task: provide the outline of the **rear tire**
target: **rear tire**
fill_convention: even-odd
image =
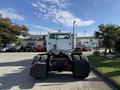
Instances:
[[[90,72],[90,66],[88,61],[86,60],[85,59],[85,58],[80,57],[82,56],[77,55],[73,55],[73,60],[74,58],[73,63],[73,76],[76,78],[85,79],[87,76],[88,78],[88,76]]]
[[[33,77],[37,79],[40,78],[46,78],[48,73],[47,68],[47,64],[45,63],[35,62],[33,66],[31,67],[30,71],[30,75]]]
[[[49,63],[45,62],[48,60],[44,59],[45,58],[41,59],[41,58],[40,56],[39,60],[35,61],[33,61],[32,66],[30,70],[30,75],[36,79],[39,79],[42,78],[40,79],[45,78],[48,76],[48,64]],[[46,60],[46,61],[42,61],[43,60],[45,60]]]

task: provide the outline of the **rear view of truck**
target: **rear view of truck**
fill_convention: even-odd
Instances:
[[[47,43],[47,52],[45,53],[36,55],[33,59],[32,65],[30,73],[30,75],[34,77],[35,78],[45,78],[49,76],[49,72],[54,71],[60,72],[64,71],[68,71],[72,72],[73,76],[76,78],[80,78],[84,79],[84,78],[88,77],[88,76],[90,72],[90,67],[89,63],[87,59],[87,57],[83,56],[81,52],[77,52],[73,50],[73,42],[72,44],[73,40],[72,35],[71,33],[63,33],[60,32],[56,33],[48,33],[48,35],[46,39]]]

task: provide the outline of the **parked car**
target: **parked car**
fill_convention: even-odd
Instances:
[[[77,47],[74,49],[77,51],[91,51],[91,48],[85,47],[79,47],[81,46]]]
[[[80,52],[82,52],[82,47],[77,47],[76,46],[75,51]]]
[[[11,47],[4,47],[0,49],[1,52],[5,52]]]
[[[2,52],[2,47],[0,47],[0,52]]]
[[[7,48],[5,52],[16,52],[16,48],[14,47],[9,47],[8,50]]]
[[[82,47],[82,51],[87,51],[89,50],[85,47]]]
[[[16,51],[19,51],[21,47],[21,45],[17,46],[15,46]]]
[[[34,46],[30,46],[29,45],[25,46],[21,46],[19,50],[19,51],[26,52],[34,52],[35,51],[35,47]]]
[[[2,48],[1,46],[0,51],[1,52],[16,52],[20,50],[21,46],[21,45],[17,46],[9,46]]]
[[[43,45],[39,45],[35,48],[36,50],[36,52],[45,52],[46,50],[46,49]]]

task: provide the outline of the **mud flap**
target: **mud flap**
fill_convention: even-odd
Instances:
[[[44,62],[35,62],[32,66],[30,70],[30,75],[35,78],[46,78],[47,76],[47,64]]]

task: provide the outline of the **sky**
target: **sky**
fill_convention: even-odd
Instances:
[[[34,34],[38,34],[36,35],[42,34],[46,34],[49,32],[58,32],[59,30],[62,32],[73,32],[73,22],[76,21],[74,24],[75,26],[75,32],[76,32],[78,36],[85,36],[85,34],[89,36],[90,35],[94,35],[94,32],[98,30],[98,25],[102,24],[115,24],[120,25],[120,0],[0,0],[0,14],[2,14],[2,17],[9,17],[14,23],[22,25],[26,25],[29,29],[30,30],[29,33]]]

